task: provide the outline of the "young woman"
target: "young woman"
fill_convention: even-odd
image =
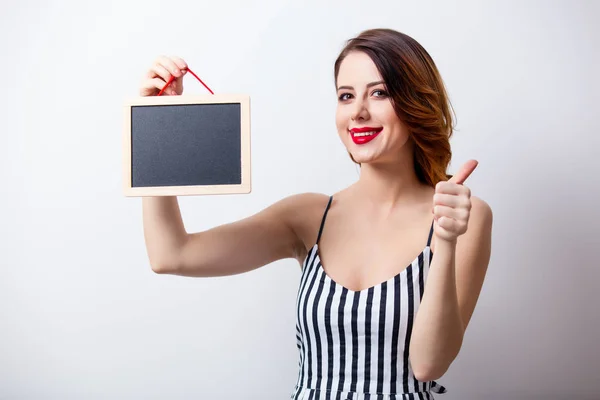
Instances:
[[[449,103],[442,79],[430,55],[410,36],[388,29],[369,30],[348,41],[335,63],[334,74],[338,101],[336,120],[338,134],[353,161],[360,165],[360,177],[353,185],[331,196],[309,192],[290,196],[243,220],[191,234],[185,231],[176,197],[143,198],[144,233],[151,267],[157,273],[204,277],[239,274],[285,258],[297,258],[302,268],[297,299],[296,339],[299,352],[299,375],[292,399],[429,399],[446,389],[436,383],[457,356],[483,284],[491,252],[492,211],[463,184],[478,162],[468,161],[454,177],[445,174],[452,155],[449,142],[453,127]],[[187,65],[181,58],[160,57],[149,71],[139,93],[143,96],[156,95],[173,75],[177,79],[164,93],[180,96]]]

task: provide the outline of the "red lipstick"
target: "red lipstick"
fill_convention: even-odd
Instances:
[[[368,143],[376,137],[384,128],[366,127],[362,127],[360,128],[353,128],[349,130],[349,131],[354,143],[359,145]]]

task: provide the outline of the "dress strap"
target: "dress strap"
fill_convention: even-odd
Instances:
[[[434,225],[435,221],[436,220],[432,221],[432,222],[429,234],[427,243],[427,247],[429,247],[431,244],[432,236],[434,232]]]
[[[330,196],[329,199],[327,206],[324,212],[320,226],[316,243],[318,244],[322,233],[326,217],[329,210],[330,206],[331,205],[333,196]]]

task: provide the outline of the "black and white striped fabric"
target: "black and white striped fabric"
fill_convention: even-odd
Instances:
[[[426,247],[407,268],[387,281],[361,291],[350,290],[332,280],[325,272],[320,261],[318,247],[327,213],[332,201],[331,196],[323,217],[317,241],[310,251],[304,263],[298,292],[296,333],[299,352],[299,377],[291,396],[292,400],[343,399],[397,400],[420,399],[433,399],[432,393],[445,393],[446,389],[435,382],[421,382],[415,378],[409,363],[408,351],[414,318],[419,306],[432,257],[430,246],[433,230],[432,223]]]

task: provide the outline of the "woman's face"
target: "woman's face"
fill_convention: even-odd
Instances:
[[[336,125],[340,138],[355,161],[359,163],[396,162],[402,157],[402,153],[409,150],[405,145],[408,141],[409,135],[408,129],[401,121],[396,114],[382,78],[370,57],[362,52],[355,51],[348,54],[340,66],[337,78],[337,92],[338,100],[336,114]]]

